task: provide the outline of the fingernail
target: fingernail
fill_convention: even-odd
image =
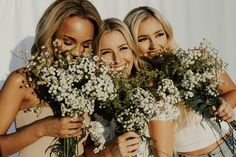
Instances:
[[[77,118],[75,117],[73,117],[72,116],[71,121],[73,121]]]

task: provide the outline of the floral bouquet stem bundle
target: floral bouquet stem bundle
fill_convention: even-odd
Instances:
[[[42,101],[44,101],[48,103],[52,109],[56,117],[65,117],[88,116],[93,114],[95,102],[104,102],[108,100],[112,100],[115,96],[115,91],[112,76],[112,70],[100,62],[98,56],[93,56],[91,52],[85,52],[79,57],[75,56],[73,50],[66,52],[60,52],[60,41],[55,41],[56,49],[55,47],[56,54],[53,60],[49,56],[48,58],[47,48],[43,47],[42,50],[43,51],[42,55],[35,58],[30,62],[29,66],[32,72],[32,77],[35,77],[36,91]],[[78,154],[76,145],[88,134],[90,128],[89,124],[85,124],[85,128],[82,129],[82,133],[80,137],[74,137],[62,139],[63,138],[56,138],[53,145],[50,146],[51,153],[53,153],[57,156],[64,157],[70,157],[75,156]]]
[[[219,75],[225,72],[226,65],[223,61],[217,54],[217,50],[213,48],[207,40],[203,40],[200,44],[200,46],[192,49],[184,50],[181,49],[176,52],[167,51],[160,54],[151,59],[147,58],[143,58],[149,63],[150,72],[146,72],[145,76],[152,76],[148,78],[157,84],[162,80],[167,78],[172,80],[180,93],[182,101],[185,105],[201,115],[205,118],[209,119],[216,116],[214,115],[213,108],[219,109],[219,107],[224,101],[221,97],[219,87],[223,82],[219,80]],[[236,121],[229,123],[236,130]],[[219,124],[220,121],[219,118],[215,117]],[[155,91],[155,87],[151,89]]]
[[[141,87],[141,81],[139,76],[130,78],[128,78],[121,74],[116,77],[116,83],[117,95],[112,101],[108,101],[101,104],[101,107],[108,110],[110,112],[114,114],[111,120],[115,120],[116,126],[116,134],[119,135],[128,131],[133,131],[140,135],[141,139],[144,143],[151,144],[151,140],[148,133],[148,121],[156,119],[160,120],[173,119],[178,115],[178,109],[172,104],[179,102],[180,98],[174,87],[172,85],[168,80],[163,81],[159,87],[158,92],[154,94],[160,97],[155,96],[149,91]],[[167,107],[170,112],[165,113]]]

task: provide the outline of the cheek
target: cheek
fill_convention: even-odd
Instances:
[[[144,55],[145,55],[148,50],[148,43],[146,42],[140,42],[139,44],[138,42],[138,47],[139,49],[143,56]]]
[[[169,47],[168,40],[166,36],[164,36],[158,40],[157,43],[159,45],[163,47],[164,48],[168,48]]]
[[[106,65],[110,67],[112,67],[113,63],[114,63],[113,59],[109,56],[101,56],[102,60],[104,63]]]
[[[131,69],[134,63],[134,56],[132,52],[128,52],[130,53],[127,53],[124,57],[125,62],[128,64],[128,68]]]

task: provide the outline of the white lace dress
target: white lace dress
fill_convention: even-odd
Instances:
[[[116,129],[116,125],[115,120],[108,121],[101,116],[97,114],[95,116],[95,120],[100,122],[104,127],[103,137],[104,136],[106,140],[107,141],[111,141],[115,136]],[[169,105],[167,105],[164,107],[162,106],[158,115],[158,116],[155,117],[150,120],[159,120],[163,121],[176,119],[179,113],[179,111],[177,107]],[[150,146],[149,143],[142,141],[141,146],[140,144],[138,155],[137,153],[136,157],[151,157],[153,156],[150,150]],[[145,128],[145,135],[148,137],[150,137],[148,127],[148,125],[146,125]]]

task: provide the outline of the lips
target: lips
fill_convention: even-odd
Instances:
[[[124,68],[126,67],[126,64],[121,64],[123,65],[116,65],[112,67],[117,71],[121,71],[125,69]]]
[[[158,53],[158,51],[150,51],[152,52],[147,52],[146,55],[147,56],[151,58],[157,55]]]

